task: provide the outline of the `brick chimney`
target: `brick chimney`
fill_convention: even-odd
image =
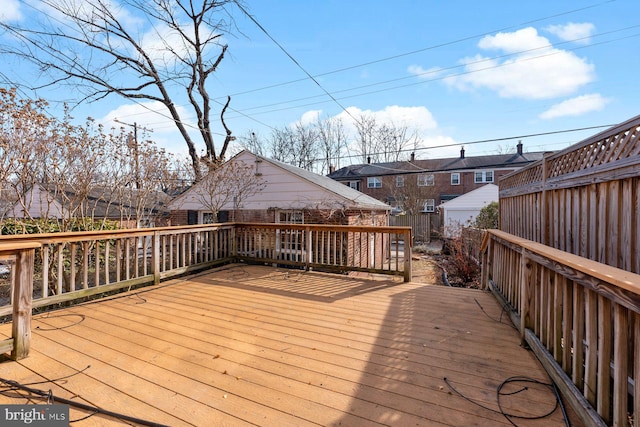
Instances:
[[[523,153],[523,145],[520,139],[517,145],[517,153],[518,155],[522,155]]]
[[[335,167],[334,165],[330,165],[329,168],[329,174],[331,174],[335,172]]]
[[[464,147],[461,147],[460,154],[460,158],[463,159],[465,158],[465,151]]]
[[[410,160],[411,162],[415,161],[415,154],[413,151],[410,156]]]

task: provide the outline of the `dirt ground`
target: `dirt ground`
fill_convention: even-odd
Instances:
[[[412,263],[412,281],[422,283],[438,285],[443,285],[442,274],[442,268],[440,263],[442,248],[442,242],[434,240],[428,244],[419,244],[414,247]]]
[[[473,280],[466,282],[455,274],[455,267],[451,262],[451,255],[445,255],[442,253],[443,245],[442,241],[435,240],[427,244],[416,244],[413,249],[412,278],[414,282],[438,285],[445,285],[457,287],[480,288],[480,275],[478,274]],[[443,270],[447,273],[447,283],[444,282]]]

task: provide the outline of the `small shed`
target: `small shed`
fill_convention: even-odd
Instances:
[[[347,225],[387,225],[390,206],[334,180],[288,164],[254,154],[245,149],[227,162],[235,162],[243,168],[251,167],[254,175],[260,177],[261,189],[239,202],[232,197],[228,197],[214,218],[200,196],[199,188],[203,183],[198,183],[169,203],[172,225],[176,225],[231,221],[277,223],[305,223]]]
[[[456,237],[459,233],[462,226],[468,226],[473,223],[483,207],[492,202],[497,202],[499,198],[499,187],[493,184],[488,184],[439,205],[439,207],[443,220],[444,236],[448,238]]]

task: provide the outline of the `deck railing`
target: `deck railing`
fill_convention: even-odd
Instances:
[[[35,249],[41,245],[35,242],[17,242],[13,243],[0,243],[0,261],[7,270],[3,272],[8,287],[12,305],[10,306],[12,318],[12,338],[0,340],[0,354],[11,352],[11,357],[16,360],[25,357],[29,351],[32,302],[31,296],[33,284],[33,270]]]
[[[490,230],[485,236],[482,247],[483,257],[482,285],[491,289],[508,308],[513,321],[519,328],[523,341],[531,347],[566,397],[574,406],[586,425],[603,425],[626,426],[630,415],[635,421],[635,425],[640,424],[640,275],[593,261],[497,230]]]
[[[411,261],[410,250],[405,257],[404,244],[410,249],[411,236],[409,227],[381,227],[275,224],[253,223],[251,224],[238,224],[235,229],[238,247],[236,253],[239,258],[268,263],[273,263],[339,272],[356,271],[384,274],[403,275],[406,282],[411,280]]]
[[[411,281],[411,229],[407,227],[360,227],[317,225],[228,223],[222,224],[90,232],[80,232],[9,236],[0,236],[0,265],[13,267],[5,279],[0,277],[0,316],[13,316],[14,326],[20,329],[9,343],[0,344],[0,354],[12,350],[15,358],[25,357],[28,352],[28,339],[22,339],[30,321],[16,322],[16,313],[30,314],[33,309],[132,287],[158,283],[162,280],[232,262],[264,263],[335,272],[359,271],[403,276],[405,281]]]

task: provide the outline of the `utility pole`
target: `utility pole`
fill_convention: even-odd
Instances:
[[[133,129],[133,141],[134,159],[135,177],[136,189],[142,189],[142,184],[140,180],[139,173],[139,164],[138,141],[138,127],[136,121],[132,124],[126,123],[121,121],[116,118],[114,121],[120,124],[134,128]],[[145,128],[141,128],[146,131],[152,131]],[[130,148],[131,148],[131,144],[128,144]]]

